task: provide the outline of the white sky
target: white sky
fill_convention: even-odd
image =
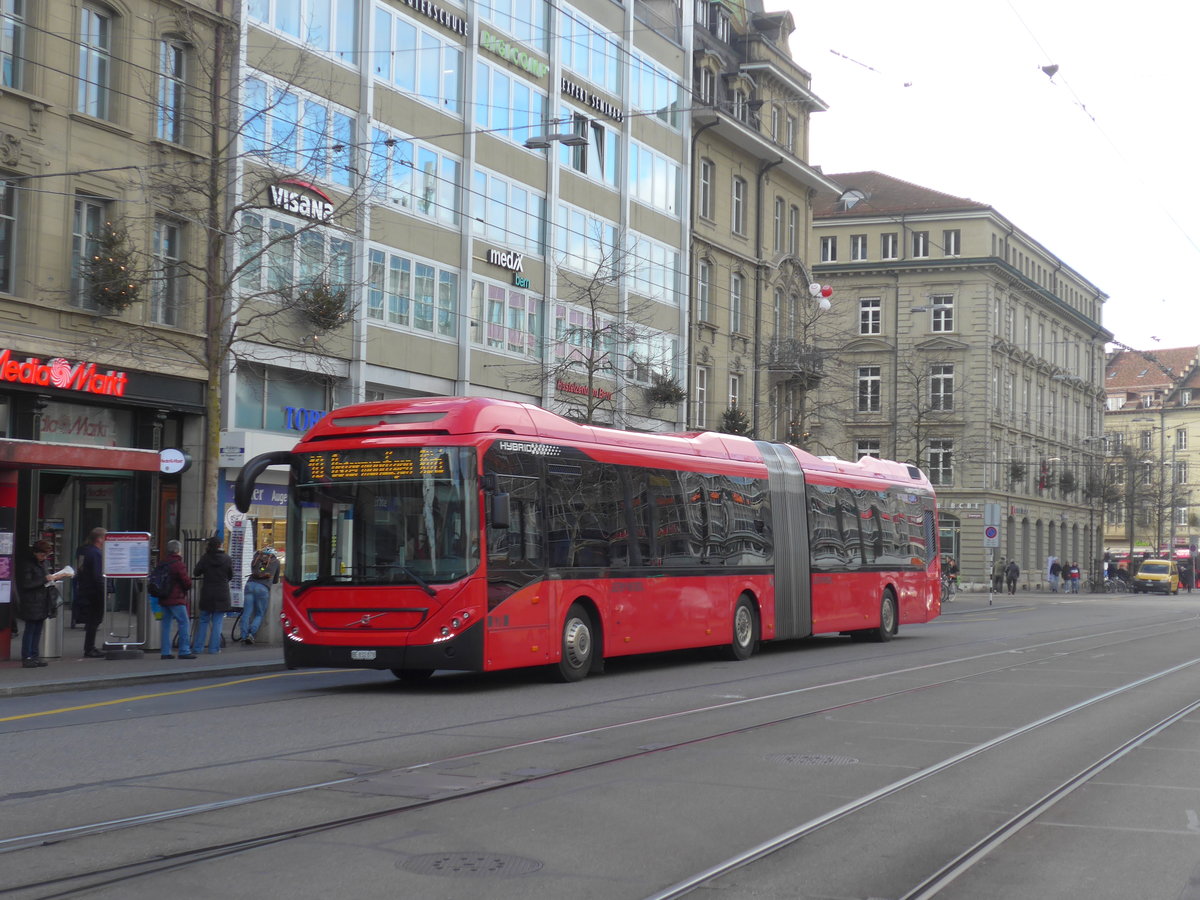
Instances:
[[[1200,4],[1149,0],[1130,5],[1064,0],[928,0],[915,4],[885,0],[764,0],[767,10],[790,9],[797,23],[791,46],[795,62],[812,74],[812,89],[831,109],[811,116],[810,162],[828,173],[872,170],[990,205],[1109,295],[1102,321],[1118,340],[1141,350],[1200,344],[1200,317],[1195,308],[1195,287],[1200,269],[1200,117],[1195,113],[1196,67],[1200,60]],[[1040,68],[1051,63],[1060,66],[1052,80]]]

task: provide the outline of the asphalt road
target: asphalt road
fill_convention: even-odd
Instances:
[[[0,724],[9,776],[0,792],[0,885],[13,897],[190,897],[521,898],[903,898],[1200,898],[1200,712],[1200,596],[1046,595],[962,598],[933,624],[903,627],[895,641],[881,645],[822,638],[768,647],[747,662],[721,662],[708,653],[684,653],[610,662],[604,675],[573,685],[552,684],[537,670],[487,675],[440,674],[416,688],[375,672],[311,671],[211,677],[158,686],[126,685],[5,699]]]

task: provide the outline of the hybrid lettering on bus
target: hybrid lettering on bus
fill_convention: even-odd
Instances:
[[[723,647],[731,658],[747,659],[761,642],[830,633],[887,642],[902,624],[929,621],[939,613],[936,499],[927,477],[914,466],[868,458],[855,463],[816,457],[792,446],[721,434],[646,434],[580,425],[529,404],[482,398],[432,397],[360,404],[333,411],[311,428],[293,450],[263,454],[246,464],[235,486],[236,505],[246,512],[258,477],[271,465],[289,465],[290,481],[282,621],[286,665],[388,669],[402,679],[421,679],[438,669],[482,671],[545,665],[567,682],[601,670],[605,658],[697,647]]]

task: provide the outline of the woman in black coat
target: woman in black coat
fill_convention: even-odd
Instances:
[[[203,579],[198,604],[200,614],[197,634],[194,646],[196,652],[218,653],[220,649],[223,615],[232,608],[230,586],[233,577],[232,560],[222,548],[221,538],[214,536],[208,540],[205,552],[195,565],[193,577]]]
[[[58,600],[56,588],[53,597],[49,587],[62,576],[47,575],[45,562],[52,548],[48,541],[37,541],[20,562],[16,578],[17,600],[17,616],[26,622],[22,635],[22,666],[28,668],[47,666],[46,662],[40,659],[40,644],[45,620],[56,615]]]

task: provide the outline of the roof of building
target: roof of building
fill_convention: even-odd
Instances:
[[[1200,347],[1194,346],[1166,348],[1153,351],[1119,350],[1107,359],[1105,375],[1105,389],[1111,392],[1116,390],[1137,391],[1168,390],[1180,384],[1186,376],[1195,374],[1194,370],[1200,362]]]
[[[846,193],[839,195],[823,191],[818,194],[813,206],[814,218],[845,217],[907,213],[988,210],[990,205],[966,198],[958,197],[918,185],[875,171],[826,175],[833,181],[843,187]],[[848,192],[857,192],[862,195],[856,202],[843,202],[842,197],[848,197]]]

